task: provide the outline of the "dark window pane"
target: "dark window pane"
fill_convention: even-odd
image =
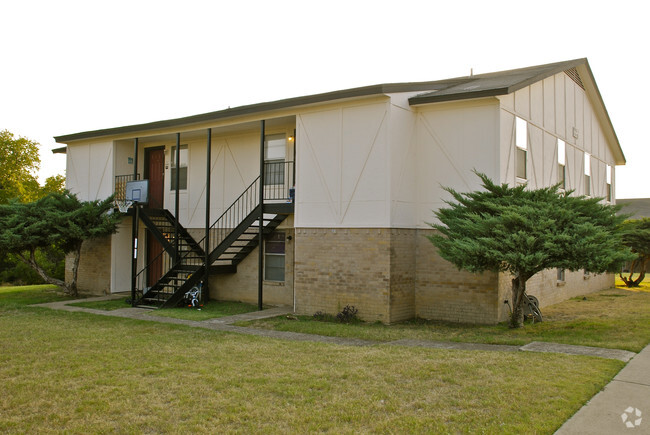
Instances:
[[[516,148],[516,175],[518,178],[525,179],[527,178],[526,165],[526,154],[527,154],[526,150],[520,148]]]

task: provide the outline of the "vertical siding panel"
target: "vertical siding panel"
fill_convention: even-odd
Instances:
[[[568,139],[566,129],[566,124],[565,113],[566,111],[565,84],[562,74],[554,76],[555,82],[555,114],[556,134],[561,138],[568,142]]]
[[[544,128],[549,132],[556,134],[555,109],[555,82],[554,77],[549,77],[543,81],[543,93],[544,115]]]
[[[530,119],[530,87],[526,87],[515,92],[515,112],[521,117],[526,119]]]
[[[542,82],[538,82],[530,85],[530,98],[531,116],[531,120],[535,123],[539,125],[543,125],[544,121],[544,101],[543,86]]]

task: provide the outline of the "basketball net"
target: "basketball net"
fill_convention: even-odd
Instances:
[[[114,200],[115,204],[121,213],[127,213],[129,208],[130,208],[133,203],[133,201],[127,200]]]

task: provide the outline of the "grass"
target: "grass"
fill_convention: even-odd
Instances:
[[[324,322],[316,321],[310,316],[300,316],[295,320],[279,317],[243,323],[239,325],[332,336],[351,337],[381,341],[389,341],[406,338],[430,340],[522,345],[534,341],[541,341],[622,349],[638,352],[650,343],[650,292],[636,291],[614,288],[582,297],[574,298],[556,305],[542,309],[545,321],[541,323],[527,324],[521,329],[510,329],[506,324],[492,325],[462,325],[450,323],[416,320],[388,326],[378,323],[341,324],[334,322]]]
[[[473,352],[386,346],[352,347],[319,343],[282,341],[165,324],[30,307],[26,303],[48,302],[57,297],[45,289],[6,291],[0,291],[0,414],[0,432],[46,433],[165,432],[246,433],[333,432],[526,433],[552,433],[620,370],[624,363],[599,358],[537,353]]]

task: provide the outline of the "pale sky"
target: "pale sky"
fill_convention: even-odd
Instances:
[[[41,179],[65,171],[65,158],[49,151],[59,146],[53,136],[199,114],[242,105],[382,83],[434,80],[469,75],[471,67],[476,74],[587,57],[627,160],[627,166],[616,168],[616,194],[617,198],[650,197],[650,188],[645,177],[650,159],[647,134],[649,90],[643,78],[650,69],[650,33],[644,1],[497,1],[335,1],[192,1],[140,1],[0,0],[0,128],[41,143]]]

